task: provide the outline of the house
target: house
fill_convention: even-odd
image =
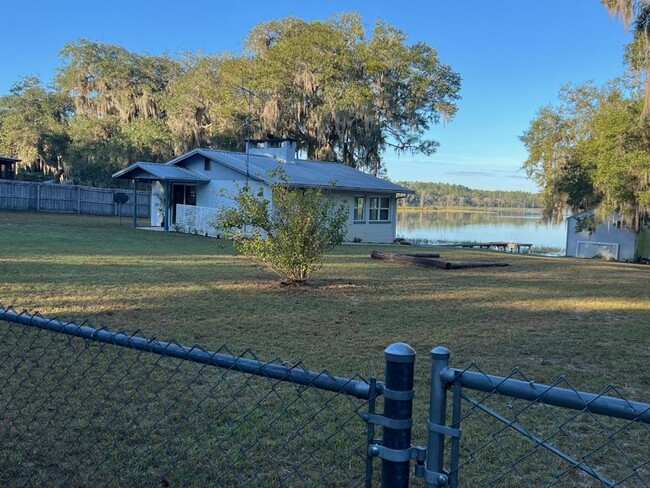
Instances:
[[[15,177],[15,170],[14,165],[22,160],[16,158],[4,156],[0,156],[0,179],[9,180],[13,180]]]
[[[596,256],[623,261],[633,261],[639,258],[650,258],[650,229],[646,228],[637,232],[622,225],[621,221],[614,215],[597,225],[593,233],[586,230],[576,232],[578,220],[589,215],[584,213],[567,218],[566,256],[591,258]]]
[[[411,190],[338,163],[296,159],[296,141],[283,139],[248,140],[245,153],[199,148],[182,155],[164,164],[138,162],[114,174],[114,179],[132,179],[135,188],[138,182],[152,183],[152,200],[151,225],[206,235],[214,235],[220,232],[212,225],[220,208],[235,205],[230,197],[241,187],[246,184],[271,196],[271,186],[275,181],[271,173],[280,167],[288,185],[298,188],[320,188],[332,191],[332,196],[350,208],[346,240],[383,243],[391,242],[395,239],[397,202],[398,195],[413,193]]]

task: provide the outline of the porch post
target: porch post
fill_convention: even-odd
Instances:
[[[133,182],[133,229],[137,228],[137,191],[136,184],[137,186],[137,181],[134,177]]]
[[[172,200],[171,189],[170,181],[166,181],[165,195],[166,195],[164,222],[164,230],[169,232],[169,226],[170,222],[171,214],[170,208]]]

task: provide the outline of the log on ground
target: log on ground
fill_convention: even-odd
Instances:
[[[491,262],[451,262],[451,269],[465,269],[470,268],[491,267],[500,267],[509,266],[509,263]]]
[[[441,254],[437,253],[428,253],[424,252],[420,253],[416,252],[417,253],[398,253],[406,256],[422,258],[439,258]]]
[[[485,262],[457,262],[457,263],[422,257],[415,256],[407,254],[393,253],[387,253],[375,250],[371,252],[371,258],[378,259],[387,260],[404,264],[414,265],[431,268],[446,269],[462,269],[482,267],[508,266],[508,263]]]
[[[432,268],[451,269],[451,263],[428,258],[409,256],[405,254],[393,253],[387,253],[374,250],[371,253],[371,258],[387,260],[405,264],[409,264]]]

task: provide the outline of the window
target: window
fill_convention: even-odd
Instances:
[[[369,221],[389,221],[390,199],[389,197],[369,197]]]
[[[206,157],[204,159],[204,171],[210,171],[211,169],[211,162],[210,158]]]
[[[354,196],[353,219],[355,221],[365,221],[364,210],[365,198],[362,196]]]

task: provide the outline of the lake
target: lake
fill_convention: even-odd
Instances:
[[[512,241],[523,243],[531,243],[536,247],[550,247],[564,250],[566,243],[566,230],[565,223],[547,225],[540,223],[541,214],[537,211],[528,209],[465,211],[425,211],[419,212],[397,210],[397,236],[410,240],[425,240],[433,244],[464,242]]]

